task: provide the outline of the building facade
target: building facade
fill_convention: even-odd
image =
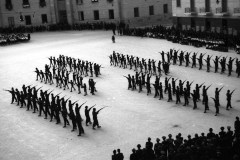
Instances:
[[[222,32],[229,34],[236,34],[240,33],[240,0],[172,0],[173,18],[173,22],[174,26],[183,29],[189,29],[191,28],[198,31],[199,30],[205,31]]]
[[[147,26],[160,24],[165,25],[172,25],[172,5],[171,1],[167,0],[0,0],[0,27],[23,26],[34,26],[54,24],[61,23],[74,24],[78,23],[95,22],[113,22],[115,23],[124,22],[131,27]]]

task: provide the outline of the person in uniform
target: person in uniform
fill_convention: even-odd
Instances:
[[[11,94],[12,98],[11,103],[12,105],[15,99],[15,102],[17,102],[16,94],[14,88],[12,86],[11,90],[5,90],[3,91],[7,91]]]
[[[88,106],[85,106],[85,112],[86,122],[86,126],[88,126],[88,122],[90,124],[92,124],[89,114],[90,110],[96,105],[91,106],[93,107],[88,108]]]
[[[84,103],[81,105],[79,107],[77,102],[75,108],[76,117],[76,121],[79,132],[78,136],[81,136],[81,134],[84,134],[84,130],[82,124],[82,119],[80,114],[80,110],[82,106]]]
[[[227,99],[227,103],[226,110],[229,110],[229,108],[232,108],[231,103],[232,94],[233,94],[235,90],[234,89],[231,93],[230,90],[228,90],[226,94]]]
[[[93,108],[92,114],[93,118],[93,124],[92,129],[96,129],[95,128],[96,125],[98,128],[102,128],[101,127],[99,124],[98,119],[98,115],[101,110],[105,108],[104,106],[103,108],[102,108],[97,111],[96,112],[96,108]]]

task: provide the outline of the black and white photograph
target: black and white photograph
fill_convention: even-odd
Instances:
[[[240,0],[0,0],[0,137],[0,160],[240,160],[240,6]]]

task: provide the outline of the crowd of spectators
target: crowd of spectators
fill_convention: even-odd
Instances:
[[[161,141],[158,137],[156,140],[156,143],[153,145],[149,136],[148,140],[145,145],[145,148],[141,148],[140,144],[137,145],[137,149],[133,148],[130,156],[130,160],[240,160],[240,124],[239,117],[236,117],[236,120],[234,124],[234,132],[229,125],[225,131],[225,127],[221,127],[219,133],[214,132],[212,128],[210,128],[207,134],[203,133],[195,134],[193,138],[189,134],[187,138],[188,139],[184,139],[180,132],[174,139],[170,133],[168,136],[169,137],[163,136]],[[112,160],[124,160],[119,157],[125,157],[117,154],[113,152]]]
[[[173,42],[174,43],[179,43],[185,45],[191,45],[197,47],[201,47],[206,46],[207,49],[209,49],[226,52],[230,49],[234,49],[239,55],[240,53],[240,35],[230,35],[221,33],[205,31],[198,31],[190,29],[191,30],[180,30],[173,27],[167,27],[163,26],[159,25],[161,26],[157,26],[142,28],[125,28],[123,32],[124,35],[134,36],[147,37],[163,39],[166,39]]]

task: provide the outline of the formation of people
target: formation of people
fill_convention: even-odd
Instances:
[[[181,97],[183,97],[184,101],[183,107],[184,106],[188,106],[189,104],[189,99],[192,98],[193,104],[193,109],[197,109],[197,102],[201,101],[205,108],[204,109],[204,113],[206,113],[209,108],[209,99],[211,98],[213,100],[216,111],[215,117],[219,114],[219,109],[220,103],[219,98],[221,90],[222,92],[223,87],[215,89],[215,96],[213,97],[209,97],[207,92],[211,85],[204,85],[205,83],[200,84],[196,84],[194,89],[192,90],[191,91],[191,87],[194,81],[190,82],[186,80],[181,80],[175,78],[169,77],[165,77],[164,84],[164,86],[160,80],[160,77],[156,76],[155,78],[155,82],[151,84],[151,75],[149,74],[145,74],[142,72],[137,72],[133,75],[124,76],[128,81],[128,89],[134,90],[138,90],[139,93],[142,92],[144,87],[146,87],[147,92],[147,96],[148,95],[152,93],[151,89],[153,85],[154,89],[154,98],[155,98],[159,97],[159,101],[160,100],[164,99],[164,94],[167,94],[167,99],[168,103],[173,101],[173,96],[177,97],[175,98],[176,104],[180,104],[182,101],[181,102]],[[235,90],[231,91],[227,89],[226,98],[227,101],[226,110],[228,110],[232,107],[231,102],[232,96]],[[201,87],[202,89],[202,93],[200,93]],[[202,98],[201,100],[201,96],[202,94]]]
[[[123,32],[124,35],[134,36],[147,37],[155,38],[166,39],[173,42],[174,43],[178,43],[186,45],[191,45],[197,47],[201,47],[205,46],[208,49],[210,49],[223,52],[227,52],[229,48],[234,48],[238,55],[239,53],[240,55],[240,51],[238,47],[240,46],[240,40],[239,35],[230,35],[221,33],[205,31],[198,31],[190,29],[191,30],[185,30],[179,29],[175,27],[167,27],[159,25],[155,26],[143,28],[133,28],[125,27],[125,28]]]
[[[63,90],[68,89],[70,89],[70,92],[77,90],[78,94],[81,94],[81,88],[83,88],[85,97],[87,94],[87,90],[89,89],[91,94],[94,95],[96,91],[97,93],[96,86],[96,82],[92,79],[94,78],[89,78],[88,83],[88,88],[86,84],[87,83],[83,83],[84,76],[88,76],[93,77],[93,74],[97,77],[102,74],[100,72],[101,65],[94,63],[78,59],[74,59],[74,58],[62,55],[61,55],[57,58],[51,56],[49,59],[50,63],[51,64],[45,64],[45,68],[44,71],[40,70],[37,68],[35,69],[36,75],[36,81],[40,80],[42,82],[49,83],[50,85],[54,84],[54,78],[56,81],[56,87],[63,88]]]
[[[84,111],[86,119],[85,120],[85,125],[87,126],[92,124],[92,129],[99,128],[101,128],[98,121],[98,115],[102,109],[106,108],[107,106],[101,108],[97,110],[95,106],[88,107],[85,102],[81,104],[78,103],[79,100],[73,102],[69,99],[72,97],[66,98],[66,96],[59,97],[61,93],[53,94],[53,89],[52,91],[48,90],[43,90],[39,87],[30,85],[29,86],[23,85],[21,90],[13,87],[9,90],[4,90],[10,93],[12,97],[11,104],[16,103],[17,106],[20,106],[20,108],[26,107],[28,111],[33,110],[33,114],[38,112],[38,116],[41,117],[44,113],[44,119],[50,118],[51,123],[54,119],[56,122],[56,124],[60,124],[62,120],[64,123],[63,129],[64,128],[70,125],[70,119],[72,123],[72,131],[78,130],[79,133],[78,136],[84,135],[84,129],[82,123],[83,119],[80,113],[81,108],[85,105],[85,109]],[[90,112],[92,109],[92,119],[91,121]]]
[[[220,66],[221,66],[221,70],[220,73],[222,74],[226,72],[224,71],[228,71],[228,76],[231,76],[234,71],[234,69],[233,67],[235,63],[236,69],[235,71],[238,77],[240,76],[240,61],[236,58],[229,57],[227,61],[227,57],[229,56],[224,57],[220,56],[216,56],[213,58],[214,57],[210,55],[206,55],[206,53],[189,52],[181,50],[172,49],[171,48],[169,52],[163,52],[165,51],[160,52],[163,63],[165,61],[174,65],[177,65],[179,62],[179,66],[183,66],[184,64],[182,63],[185,63],[185,67],[189,67],[196,68],[198,63],[199,69],[200,70],[202,70],[202,68],[206,63],[207,71],[208,72],[212,71],[211,70],[211,64],[213,61],[214,65],[214,72],[216,73],[220,70]],[[167,55],[167,58],[164,56]],[[205,56],[206,58],[203,57]]]
[[[165,61],[158,61],[157,65],[156,66],[156,61],[153,59],[146,59],[138,57],[139,56],[127,55],[121,54],[114,51],[113,52],[109,57],[110,59],[110,65],[115,67],[117,66],[124,69],[127,68],[132,69],[136,71],[147,73],[148,73],[151,75],[161,75],[163,70],[166,76],[169,72],[170,67],[170,63],[169,63]]]
[[[0,46],[10,45],[11,44],[16,44],[16,43],[29,41],[31,37],[30,34],[14,33],[10,34],[0,34]]]
[[[233,131],[229,125],[227,128],[221,127],[219,133],[215,132],[210,128],[208,133],[196,133],[194,136],[188,135],[185,140],[180,132],[174,138],[171,133],[167,136],[162,136],[162,139],[156,138],[155,144],[152,142],[150,136],[148,139],[143,148],[139,143],[136,148],[133,148],[130,156],[130,160],[204,160],[211,160],[215,159],[220,160],[240,160],[240,124],[239,117],[236,117],[234,124],[234,129]],[[112,160],[123,160],[123,153],[120,152],[120,148],[117,154],[115,149],[113,152]]]

